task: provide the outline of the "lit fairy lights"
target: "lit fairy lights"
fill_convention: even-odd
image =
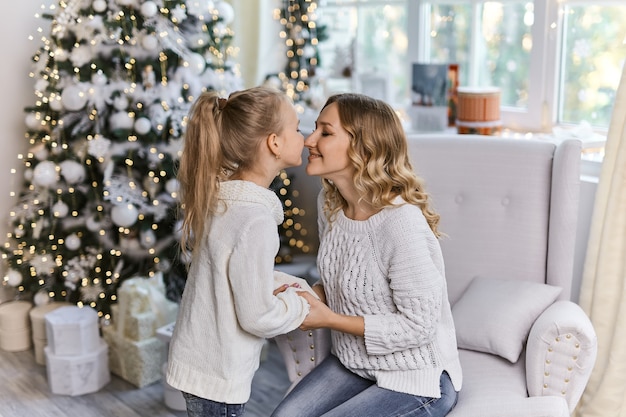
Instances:
[[[16,290],[16,298],[31,299],[38,305],[56,299],[96,308],[102,318],[107,318],[119,284],[131,276],[152,276],[162,272],[170,291],[182,290],[185,266],[177,262],[177,224],[178,184],[176,178],[176,165],[181,153],[188,110],[197,96],[209,88],[225,94],[241,88],[242,83],[238,68],[233,59],[237,51],[231,44],[233,34],[229,26],[234,16],[232,7],[222,0],[65,0],[49,7],[42,6],[38,17],[50,21],[49,34],[39,28],[31,39],[38,43],[30,76],[33,80],[34,99],[25,116],[27,151],[17,156],[24,168],[12,170],[15,189],[10,192],[16,203],[9,213],[10,226],[1,252],[7,271],[1,283]]]

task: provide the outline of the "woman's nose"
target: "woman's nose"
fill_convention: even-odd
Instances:
[[[313,132],[306,137],[304,141],[304,146],[307,147],[314,147],[316,142],[315,143],[314,133],[315,132]]]

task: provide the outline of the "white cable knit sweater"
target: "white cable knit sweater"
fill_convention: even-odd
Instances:
[[[246,403],[249,399],[252,379],[259,365],[260,353],[265,339],[294,330],[301,324],[309,310],[309,304],[292,288],[274,297],[274,259],[279,247],[277,226],[283,222],[283,206],[274,192],[246,181],[228,181],[220,184],[219,200],[228,208],[211,219],[206,228],[205,234],[194,254],[170,346],[166,380],[173,388],[215,401],[234,404]]]
[[[333,352],[348,369],[363,377],[376,380],[379,387],[426,397],[441,397],[439,379],[444,370],[448,372],[456,389],[461,390],[462,377],[450,304],[448,300],[443,257],[438,243],[419,207],[405,203],[398,197],[394,202],[395,206],[386,208],[364,221],[351,220],[340,211],[331,225],[327,222],[322,209],[322,193],[318,201],[320,240],[318,264],[329,307],[338,313],[365,317],[365,338],[336,331],[332,332]]]

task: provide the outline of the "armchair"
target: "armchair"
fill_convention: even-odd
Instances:
[[[471,135],[419,134],[408,137],[411,161],[432,196],[435,209],[441,214],[440,230],[447,234],[441,240],[446,267],[449,297],[453,310],[463,372],[463,385],[457,405],[449,417],[567,417],[572,413],[581,396],[595,362],[598,343],[591,322],[579,306],[570,300],[573,272],[579,192],[580,142],[571,140],[556,144],[541,140],[511,139]],[[325,331],[301,332],[297,330],[277,340],[294,384],[328,353],[328,345]],[[310,364],[302,373],[303,363]]]

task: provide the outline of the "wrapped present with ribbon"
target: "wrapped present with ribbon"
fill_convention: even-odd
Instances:
[[[138,341],[155,336],[157,328],[175,321],[178,310],[178,304],[167,299],[165,293],[165,287],[162,274],[158,273],[149,278],[139,277],[131,278],[124,281],[118,290],[118,304],[112,308],[113,321],[119,336]]]
[[[167,299],[165,293],[165,287],[161,273],[157,273],[152,277],[136,277],[125,280],[118,289],[118,303],[112,307],[112,324],[103,328],[103,336],[109,346],[109,364],[112,373],[140,388],[160,379],[161,367],[166,357],[166,344],[155,336],[157,328],[175,321],[178,310],[178,304]]]
[[[155,337],[151,337],[143,340],[137,341],[119,336],[114,326],[112,325],[103,327],[103,336],[109,347],[109,367],[112,373],[140,388],[155,382],[161,378],[161,368],[166,359],[166,346],[162,341]]]

